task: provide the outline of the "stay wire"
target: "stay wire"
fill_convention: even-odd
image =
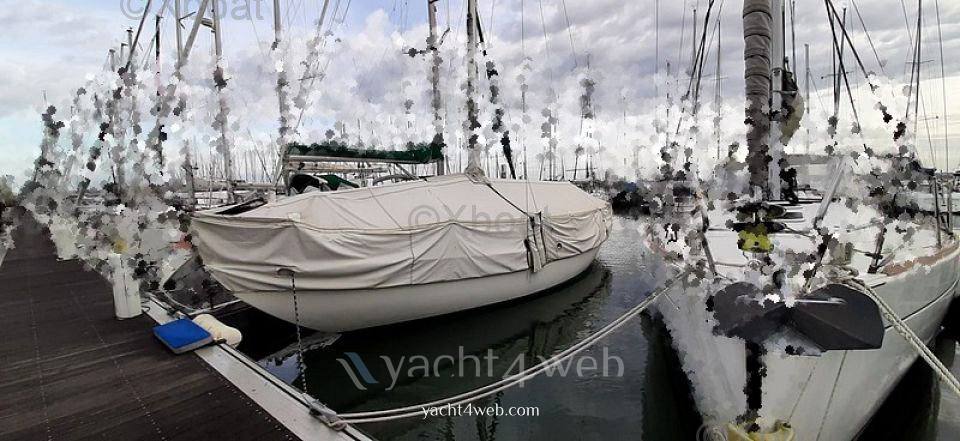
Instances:
[[[935,4],[940,58],[941,83],[943,110],[944,142],[945,160],[945,171],[952,171],[949,154],[950,150],[949,145],[949,126],[947,118],[947,98],[944,62],[944,55],[942,29],[940,15],[939,0],[935,0]]]

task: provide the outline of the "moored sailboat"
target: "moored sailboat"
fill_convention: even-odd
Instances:
[[[271,203],[195,213],[191,225],[196,246],[208,271],[236,296],[255,307],[280,318],[322,331],[348,331],[450,313],[510,300],[547,290],[582,273],[592,262],[612,223],[609,205],[568,183],[487,179],[479,165],[477,105],[473,97],[477,81],[476,52],[478,25],[475,0],[468,1],[467,112],[470,161],[464,173],[384,186],[303,194]],[[434,142],[443,142],[439,133]]]
[[[657,302],[692,387],[695,401],[710,430],[726,439],[759,439],[841,440],[855,438],[919,353],[931,364],[922,347],[935,337],[960,280],[960,245],[938,216],[891,217],[900,183],[924,178],[913,174],[914,156],[877,157],[867,146],[859,155],[834,155],[828,182],[813,182],[816,188],[806,193],[823,195],[818,201],[787,196],[798,187],[786,177],[799,175],[787,162],[770,161],[783,156],[778,116],[784,91],[779,85],[784,68],[781,36],[783,3],[778,0],[745,0],[743,8],[745,43],[749,186],[747,195],[722,201],[707,201],[702,190],[696,190],[698,201],[692,214],[678,209],[669,227],[650,243],[667,258],[684,284],[674,286]],[[877,177],[895,175],[897,182],[882,182]],[[830,0],[826,2],[828,14],[836,13]],[[854,169],[868,171],[860,176],[853,173]]]

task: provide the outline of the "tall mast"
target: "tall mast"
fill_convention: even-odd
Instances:
[[[132,28],[128,28],[126,32],[127,32],[127,50],[128,48],[127,60],[124,66],[127,66],[128,71],[134,56],[134,46],[138,43],[134,40]],[[146,14],[145,14],[140,21],[141,25],[145,22]],[[139,39],[139,33],[138,36]]]
[[[200,27],[209,5],[210,0],[201,0],[200,5],[195,15],[193,25],[179,59],[181,63],[177,66],[177,70],[176,74],[179,75],[180,69],[186,65],[195,42]]]
[[[226,80],[222,66],[223,54],[219,1],[213,1],[212,6],[214,42],[214,46],[216,58],[216,69],[214,75],[214,80],[217,88],[220,111],[218,124],[221,137],[219,147],[220,153],[223,157],[224,178],[226,183],[227,194],[229,203],[236,202],[233,173],[233,160],[227,137],[227,131],[228,119],[226,98],[222,90],[226,87]]]
[[[440,0],[427,0],[428,5],[429,27],[429,34],[428,49],[432,54],[431,78],[432,92],[432,106],[435,124],[438,128],[437,133],[441,133],[439,129],[439,123],[441,119],[440,111],[441,105],[440,76],[440,67],[442,62],[440,58],[439,49],[439,38],[437,30],[437,8],[436,3]]]
[[[808,107],[810,104],[810,90],[811,74],[809,56],[809,44],[804,44],[805,58],[805,102]],[[805,132],[807,133],[806,140],[806,153],[809,153],[810,149],[810,130],[808,125]]]
[[[747,159],[750,176],[751,191],[758,187],[764,194],[768,188],[768,164],[767,159],[770,125],[769,116],[765,110],[770,101],[771,81],[771,66],[770,51],[772,18],[770,0],[744,0],[743,11],[745,78],[746,118],[748,129],[746,138],[748,149]]]
[[[786,39],[784,13],[785,9],[783,0],[770,0],[772,19],[770,54],[772,91],[771,98],[770,115],[775,117],[773,128],[770,132],[768,141],[770,161],[768,165],[768,196],[775,200],[780,199],[780,167],[779,162],[782,157],[784,149],[781,140],[780,122],[783,118],[783,82],[785,67],[785,55]]]
[[[468,163],[464,173],[475,177],[483,177],[484,173],[480,165],[479,135],[475,131],[480,128],[478,117],[478,107],[476,99],[478,76],[476,60],[476,52],[478,39],[477,0],[467,0],[467,7],[467,114],[466,131],[469,137],[468,142]]]
[[[432,144],[439,145],[443,145],[443,126],[441,114],[442,98],[440,87],[440,70],[442,62],[439,52],[439,38],[437,28],[437,8],[436,3],[440,0],[427,0],[429,23],[428,51],[432,52],[431,71],[431,82],[432,90],[431,105],[433,112],[433,123],[435,134]],[[445,173],[445,159],[437,163],[437,174],[441,175]]]
[[[280,125],[277,143],[279,148],[278,154],[282,158],[287,148],[287,136],[290,130],[290,125],[292,117],[289,111],[288,96],[287,89],[289,84],[285,67],[281,60],[281,67],[278,71],[277,76],[277,93],[279,112],[279,119]],[[281,16],[281,9],[280,0],[274,0],[273,4],[274,12],[274,21],[275,39],[271,49],[275,52],[279,53],[283,39],[283,32]]]
[[[155,47],[155,77],[157,92],[156,91],[157,104],[156,111],[159,116],[162,105],[162,82],[161,77],[162,73],[161,54],[161,27],[162,17],[159,12],[156,16],[155,28],[156,26],[154,43]],[[161,173],[163,173],[164,160],[162,146],[163,139],[158,139],[156,152],[157,154],[157,162]]]
[[[181,24],[182,15],[181,6],[181,0],[175,0],[174,7],[175,18],[174,23],[176,39],[177,49],[177,66],[181,65],[183,61],[182,58],[183,48],[183,44]]]

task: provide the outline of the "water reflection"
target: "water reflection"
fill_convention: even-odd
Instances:
[[[636,222],[619,218],[611,237],[592,266],[577,279],[549,293],[511,303],[444,317],[340,335],[334,343],[314,334],[307,339],[327,344],[305,353],[307,383],[310,393],[340,413],[401,407],[455,395],[496,381],[524,366],[530,366],[576,343],[641,301],[648,294],[652,278],[642,256]],[[643,316],[575,358],[564,376],[560,369],[476,403],[485,406],[538,406],[539,417],[475,416],[417,418],[360,427],[378,439],[508,440],[519,439],[569,439],[574,433],[579,440],[619,439],[643,434],[644,439],[693,439],[700,422],[689,399],[690,392],[661,324]],[[283,380],[302,387],[294,353],[290,351],[291,328],[281,323],[265,324],[256,319],[256,329],[272,328],[284,336],[245,341],[241,349]],[[597,368],[574,375],[579,357],[596,359]]]
[[[914,441],[955,440],[960,439],[960,398],[948,387],[939,381],[925,362],[918,359],[908,371],[877,412],[862,434],[861,439],[882,439],[894,441]],[[957,357],[960,336],[953,329],[938,337],[933,347],[935,354],[950,370],[956,376],[960,376],[960,361]]]

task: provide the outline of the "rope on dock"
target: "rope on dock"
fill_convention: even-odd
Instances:
[[[884,300],[870,287],[863,283],[857,283],[864,291],[880,308],[882,315],[891,323],[893,327],[932,369],[937,376],[943,381],[960,397],[960,382],[926,345],[895,312],[891,306]]]
[[[466,404],[492,395],[511,387],[524,382],[571,358],[590,347],[608,335],[614,332],[648,308],[660,295],[664,293],[679,279],[683,279],[690,271],[685,271],[678,276],[671,278],[637,305],[623,314],[613,321],[571,347],[532,367],[494,383],[454,396],[421,404],[385,410],[338,414],[335,418],[346,424],[355,424],[381,422],[413,417],[422,417],[424,408],[448,405],[455,406]]]

